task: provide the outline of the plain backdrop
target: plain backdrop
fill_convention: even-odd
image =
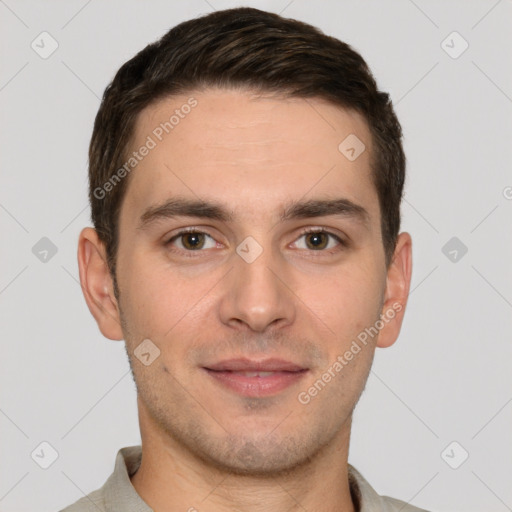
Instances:
[[[411,294],[401,335],[393,348],[378,349],[368,384],[355,413],[349,461],[358,468],[380,494],[391,495],[433,511],[512,511],[512,374],[511,369],[512,287],[512,61],[511,0],[447,1],[443,0],[337,1],[274,0],[244,3],[308,22],[355,47],[368,62],[381,88],[390,93],[403,128],[408,170],[402,228],[413,236],[413,274]],[[140,443],[135,390],[122,342],[104,340],[88,311],[78,281],[76,253],[79,230],[90,223],[87,195],[87,148],[102,92],[121,64],[179,22],[211,11],[243,4],[231,1],[55,0],[51,2],[2,0],[0,4],[0,103],[2,126],[0,142],[1,169],[0,204],[1,242],[0,269],[1,352],[0,363],[0,511],[7,512],[57,511],[103,484],[112,471],[118,448]],[[40,54],[51,50],[55,40],[59,47],[45,59]]]

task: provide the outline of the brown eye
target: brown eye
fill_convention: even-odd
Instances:
[[[314,232],[312,233],[308,233],[305,235],[307,247],[314,250],[325,249],[329,241],[328,235],[324,232]]]
[[[194,250],[202,248],[204,244],[204,233],[200,233],[194,232],[196,233],[188,233],[181,235],[182,243],[185,248],[189,250]]]
[[[316,252],[329,254],[339,250],[347,245],[342,238],[335,234],[325,230],[316,228],[311,230],[311,228],[304,231],[303,232],[295,244],[300,249],[305,249],[310,252]],[[301,241],[302,238],[304,242]]]
[[[211,236],[206,233],[191,229],[191,230],[182,231],[178,233],[166,242],[166,245],[170,246],[178,251],[185,252],[198,252],[205,249],[215,248],[216,244],[215,240]]]

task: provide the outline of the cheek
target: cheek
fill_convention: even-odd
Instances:
[[[304,297],[306,303],[325,323],[333,332],[344,337],[356,334],[378,318],[381,305],[381,278],[372,267],[353,264],[340,268],[327,278],[316,282],[316,286],[308,286],[300,296]]]
[[[182,339],[181,333],[186,326],[197,325],[201,316],[206,315],[204,311],[208,302],[205,296],[219,278],[215,272],[207,273],[193,277],[184,274],[179,270],[175,269],[159,255],[141,252],[125,259],[119,273],[119,283],[121,291],[124,316],[129,320],[130,330],[139,336],[153,338],[163,344],[167,343],[176,338]]]
[[[118,279],[121,296],[121,304],[125,319],[129,322],[130,332],[139,336],[148,337],[155,336],[164,329],[163,322],[168,324],[172,321],[174,306],[172,302],[178,294],[174,291],[169,278],[168,272],[163,272],[150,258],[134,255],[126,255],[122,261],[122,265],[118,265]]]

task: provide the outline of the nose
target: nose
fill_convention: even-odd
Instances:
[[[286,272],[284,262],[274,255],[271,249],[263,251],[254,261],[250,262],[237,254],[233,254],[234,266],[227,276],[223,284],[224,288],[219,313],[223,323],[232,327],[260,332],[289,325],[295,321],[296,308],[293,293],[290,288],[291,278]]]

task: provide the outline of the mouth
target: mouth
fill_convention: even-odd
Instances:
[[[269,359],[258,361],[246,359],[232,359],[203,367],[209,376],[218,384],[240,395],[250,397],[262,397],[275,395],[301,380],[309,370],[299,365],[280,359]]]

